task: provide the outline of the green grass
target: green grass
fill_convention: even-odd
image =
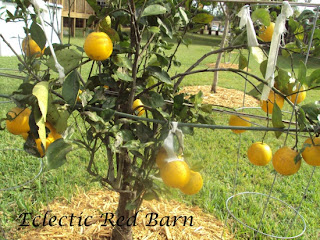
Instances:
[[[274,177],[274,173],[271,162],[267,167],[257,167],[250,164],[245,153],[252,142],[261,141],[264,132],[246,132],[239,136],[228,130],[221,130],[195,129],[194,136],[186,136],[185,147],[187,157],[186,161],[191,165],[203,165],[201,172],[204,179],[204,185],[200,193],[193,196],[186,196],[173,189],[170,190],[172,197],[188,204],[194,204],[213,214],[223,221],[227,215],[225,200],[234,193],[246,191],[268,194]],[[45,205],[56,197],[64,197],[68,199],[76,192],[75,185],[87,190],[93,186],[88,184],[92,179],[85,170],[88,157],[82,152],[74,152],[70,157],[68,163],[59,169],[45,173],[33,183],[21,189],[10,191],[0,192],[0,207],[1,225],[7,229],[15,225],[16,218],[21,212],[30,211],[37,212],[41,204]],[[5,188],[22,182],[34,176],[39,170],[39,160],[30,157],[22,151],[10,151],[0,152],[0,170],[2,174],[0,178],[0,188]],[[313,169],[303,162],[300,170],[297,174],[287,177],[278,176],[273,189],[272,196],[276,197],[295,207],[299,205]],[[307,231],[301,239],[318,239],[320,235],[319,226],[320,210],[320,192],[319,171],[317,168],[300,211],[307,223]],[[220,37],[189,34],[194,43],[188,47],[182,45],[177,54],[178,58],[181,62],[181,68],[171,68],[171,75],[184,71],[201,56],[209,51],[218,48]],[[257,227],[266,199],[255,195],[247,195],[243,197],[238,197],[233,200],[231,208],[235,215],[251,226]],[[294,214],[276,201],[272,201],[268,207],[261,230],[267,233],[283,236],[288,230],[289,220]],[[244,80],[235,74],[223,72],[219,74],[219,86],[244,91]],[[211,85],[214,73],[204,73],[186,77],[181,85]],[[22,149],[23,139],[12,135],[2,130],[0,134],[2,140],[0,146],[1,150],[6,147]],[[247,239],[253,236],[253,232],[234,221],[229,217],[229,229],[233,231],[238,239]],[[1,94],[10,94],[19,84],[20,80],[14,80],[0,77]],[[276,140],[274,133],[269,132],[266,136],[265,141],[275,151],[284,144],[285,134]],[[16,68],[17,60],[13,57],[2,57],[0,61],[0,68]],[[228,115],[214,113],[216,124],[227,125],[228,121]],[[318,91],[309,91],[304,103],[313,102],[320,99]],[[295,235],[301,231],[301,222],[296,222],[286,236]],[[197,69],[207,68],[207,64],[215,62],[217,56],[213,55],[203,61]],[[308,66],[308,73],[320,66],[320,61],[310,58]],[[258,64],[251,60],[249,67],[251,72],[260,76]],[[7,110],[12,107],[14,103],[2,103],[0,111],[3,118]],[[279,64],[283,68],[290,70],[290,64],[287,59],[280,57]],[[71,39],[74,44],[82,46],[84,39],[80,37]],[[237,63],[238,52],[234,51],[231,56],[231,62]],[[92,65],[88,64],[81,69],[85,77]],[[264,115],[261,110],[245,110],[249,113]],[[295,58],[295,68],[299,61],[305,58],[296,54]],[[287,146],[293,146],[294,138],[289,135]],[[302,146],[304,138],[300,136],[298,147]],[[238,168],[235,189],[234,185],[237,162]],[[259,124],[266,125],[266,122],[254,121]],[[247,92],[253,88],[248,85]],[[284,108],[290,109],[287,103]],[[93,187],[100,187],[96,183]]]

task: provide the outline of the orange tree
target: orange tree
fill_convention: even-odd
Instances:
[[[21,58],[18,54],[20,72],[25,73],[24,81],[10,97],[20,109],[28,108],[28,114],[20,115],[22,111],[11,110],[7,116],[7,126],[18,131],[26,140],[24,148],[27,152],[39,157],[45,156],[47,170],[58,168],[67,161],[67,155],[70,151],[83,148],[89,152],[87,171],[103,184],[120,193],[117,214],[121,222],[114,229],[112,235],[113,239],[132,239],[131,225],[128,220],[137,213],[144,198],[157,198],[161,189],[157,183],[155,176],[159,176],[159,170],[155,165],[159,149],[162,159],[164,154],[162,147],[163,141],[168,134],[171,121],[205,124],[217,129],[211,115],[212,106],[201,104],[201,93],[185,98],[185,94],[177,93],[183,76],[201,72],[230,71],[235,73],[252,83],[248,78],[256,79],[263,85],[267,82],[253,74],[240,70],[246,67],[247,61],[242,54],[240,58],[241,69],[203,69],[192,71],[206,56],[236,49],[246,48],[245,44],[231,46],[210,52],[203,56],[185,72],[174,76],[168,75],[172,65],[181,65],[174,55],[181,44],[188,44],[184,36],[192,23],[193,27],[208,23],[213,17],[206,13],[197,13],[197,9],[192,9],[191,1],[168,0],[164,1],[109,1],[103,9],[93,0],[86,0],[96,13],[87,22],[95,29],[86,39],[83,47],[60,44],[53,44],[54,54],[50,47],[44,48],[48,42],[42,29],[38,23],[38,15],[30,11],[30,1],[17,0],[17,11],[13,13],[8,12],[7,22],[21,19],[26,23],[25,32],[27,37],[23,44],[24,54]],[[319,105],[310,104],[293,108],[294,114],[301,130],[308,130],[319,135]],[[196,179],[191,183],[184,179],[180,187],[185,194],[195,194],[202,185],[201,175],[190,170],[186,163],[180,164],[164,164],[164,168],[171,172],[180,172],[185,178]],[[271,89],[283,98],[292,106],[295,105],[286,97],[298,93],[292,91],[289,73],[277,67],[277,88]],[[319,82],[319,70],[314,71],[310,76],[306,77],[306,66],[301,63],[294,83],[316,88]],[[276,103],[271,102],[266,106],[272,106],[272,121],[274,128],[283,128],[281,109]],[[83,77],[79,70],[84,64],[92,64],[89,76]],[[19,127],[14,127],[27,115],[29,125],[21,132]],[[234,125],[233,130],[241,130],[250,129],[250,124]],[[180,126],[184,133],[192,133],[194,125]],[[80,132],[73,135],[70,116],[76,116],[74,130]],[[105,159],[97,159],[96,154],[99,149],[105,151]],[[266,63],[261,62],[261,71],[265,72]],[[78,119],[82,120],[82,128],[77,123]],[[91,71],[96,65],[98,72]],[[258,93],[261,89],[253,84]],[[169,175],[162,170],[161,176]],[[63,68],[65,76],[61,72],[60,64]],[[179,171],[169,167],[173,165]],[[9,46],[11,45],[0,35]],[[219,128],[229,128],[224,125]],[[176,180],[170,175],[170,180]]]

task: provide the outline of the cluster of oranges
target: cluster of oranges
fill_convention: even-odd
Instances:
[[[247,152],[248,158],[252,164],[259,166],[264,166],[268,164],[272,160],[273,166],[275,170],[279,173],[283,175],[291,175],[297,172],[300,168],[301,164],[301,160],[298,159],[299,152],[286,146],[283,147],[277,150],[275,154],[272,157],[272,151],[270,147],[265,143],[261,142],[254,142],[249,148]],[[302,157],[307,164],[314,166],[320,166],[320,137],[316,137],[312,138],[308,138],[304,143],[305,150],[302,153]],[[247,117],[232,115],[230,116],[229,125],[232,126],[244,126],[248,127],[251,126],[250,119]],[[233,132],[238,134],[243,132],[247,130],[238,130],[232,129]]]
[[[297,150],[289,148],[287,145],[277,150],[272,158],[272,151],[270,147],[265,143],[257,142],[252,144],[248,150],[248,157],[251,163],[259,166],[263,166],[267,165],[270,161],[272,159],[272,163],[275,170],[279,173],[283,175],[291,175],[297,172],[300,168],[301,164],[301,160],[298,160],[297,158],[299,154]],[[304,143],[305,148],[302,153],[302,157],[307,164],[314,166],[320,166],[320,137],[316,137],[312,138],[308,138]]]
[[[22,109],[23,108],[13,107],[8,113],[9,119],[6,120],[6,127],[9,132],[15,135],[21,135],[26,141],[29,136],[30,132],[29,119],[31,112],[32,111],[28,108]],[[45,124],[47,132],[46,143],[45,149],[47,149],[51,143],[52,143],[56,140],[62,138],[62,137],[56,130],[49,122],[46,122]],[[42,157],[46,154],[42,146],[40,138],[34,138],[33,141],[34,141],[40,156]]]
[[[182,157],[179,156],[178,159],[174,159],[173,161],[168,161],[168,156],[166,150],[162,147],[159,151],[156,157],[156,164],[160,170],[160,175],[163,181],[167,186],[175,188],[179,188],[184,194],[191,195],[198,193],[201,189],[203,185],[203,180],[201,174],[198,172],[192,171]]]

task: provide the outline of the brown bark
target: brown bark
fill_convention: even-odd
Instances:
[[[133,196],[131,192],[122,192],[120,194],[118,206],[117,215],[117,219],[122,218],[123,216],[123,221],[116,225],[113,230],[112,235],[112,240],[131,240],[133,239],[132,234],[132,227],[128,221],[129,218],[133,216],[133,211],[127,210],[126,209],[127,204],[134,199],[131,197]]]
[[[134,215],[134,211],[126,209],[128,203],[132,203],[135,199],[135,195],[133,191],[132,192],[132,187],[128,180],[132,174],[131,165],[132,167],[132,162],[127,151],[123,150],[120,154],[119,161],[122,162],[124,167],[119,169],[121,173],[117,172],[122,175],[121,187],[118,205],[117,214],[116,212],[117,218],[117,223],[112,232],[112,240],[133,240],[132,233],[132,223],[127,220]],[[121,221],[118,220],[121,219]]]
[[[227,8],[225,12],[224,10],[225,17],[225,21],[224,30],[220,46],[220,48],[224,48],[226,43],[227,36],[229,31],[229,24],[230,22],[228,13],[228,9]],[[214,74],[214,79],[211,88],[211,92],[217,93],[216,92],[218,81],[218,72],[217,70]],[[223,52],[219,53],[217,58],[215,68],[219,68],[219,67],[222,57]]]

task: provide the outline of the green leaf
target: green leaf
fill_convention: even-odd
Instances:
[[[49,84],[47,81],[43,81],[38,83],[33,87],[32,94],[36,97],[38,101],[38,105],[42,115],[44,119],[45,122],[48,109],[48,100],[49,88]]]
[[[179,10],[178,8],[180,16],[182,20],[185,24],[188,24],[189,23],[189,19],[186,13],[181,6],[180,8],[179,6]]]
[[[290,80],[289,72],[280,68],[278,70],[278,75],[275,79],[275,81],[277,84],[278,89],[282,92],[286,94],[289,94],[290,92],[288,88],[289,86],[289,78]]]
[[[124,81],[127,82],[132,82],[133,80],[133,78],[131,76],[130,77],[128,73],[125,73],[118,71],[117,70],[116,75],[119,79]]]
[[[264,54],[262,50],[258,47],[250,47],[250,51],[254,59],[254,60],[260,64],[262,63],[264,58]]]
[[[99,123],[105,124],[105,122],[103,118],[99,116],[97,116],[99,115],[95,112],[86,111],[82,113],[87,116],[88,116],[90,120],[94,122]]]
[[[38,106],[40,111],[35,110],[34,112],[36,125],[39,127],[38,130],[39,138],[40,138],[43,145],[46,146],[46,134],[45,125],[48,108],[48,101],[49,83],[45,81],[41,82],[40,82],[35,85],[32,91],[32,94],[37,98]]]
[[[86,0],[86,1],[91,7],[95,12],[100,12],[98,11],[102,8],[97,4],[97,1],[95,0]]]
[[[285,127],[282,121],[282,114],[281,110],[277,104],[275,103],[274,102],[272,116],[272,121],[273,127],[278,128],[283,128]],[[275,134],[278,139],[282,133],[283,132],[277,131],[275,131]]]
[[[160,30],[166,34],[171,40],[172,38],[172,29],[170,25],[170,22],[169,22],[165,20],[164,19],[164,23],[160,18],[157,18],[157,21],[160,27]]]
[[[70,115],[67,110],[58,110],[55,104],[53,104],[53,99],[51,93],[49,96],[49,100],[47,116],[47,121],[51,123],[59,133],[60,133],[64,132],[67,127],[67,119],[68,119]]]
[[[139,150],[140,146],[141,146],[141,142],[138,140],[133,140],[126,142],[122,147],[127,149],[130,150]]]
[[[212,105],[208,104],[202,104],[200,108],[201,110],[202,111],[208,113],[212,113]]]
[[[64,69],[65,74],[67,75],[69,72],[78,67],[79,63],[82,58],[81,54],[75,50],[71,49],[63,49],[58,51],[57,50],[56,55],[57,59],[60,64]],[[55,66],[55,62],[52,56],[50,56],[46,63],[47,66],[56,72],[58,72]]]
[[[62,95],[64,99],[71,107],[72,108],[75,106],[77,99],[79,91],[80,85],[79,80],[80,80],[78,72],[75,70],[69,74],[65,80],[63,84],[62,91]]]
[[[141,142],[141,143],[145,143],[149,141],[153,138],[153,132],[148,126],[143,123],[137,123],[135,127],[135,135],[138,136],[138,137]]]
[[[295,162],[296,165],[300,160],[301,162],[302,156],[299,151],[299,154],[295,156],[294,160]]]
[[[198,122],[202,124],[206,124],[215,125],[215,122],[212,116],[208,115],[205,116],[201,114],[198,116]]]
[[[198,14],[192,18],[193,22],[198,23],[204,24],[208,24],[208,23],[212,22],[212,21],[214,17],[213,15],[206,13],[200,13]]]
[[[261,82],[260,84],[256,86],[260,91],[260,92],[255,88],[252,89],[252,90],[248,92],[248,95],[252,96],[256,98],[258,98],[258,95],[259,97],[261,93],[264,86],[263,82],[262,84]]]
[[[158,200],[160,199],[157,193],[154,191],[150,189],[149,188],[143,196],[143,199],[149,201],[154,200],[154,199]]]
[[[144,105],[148,106],[152,108],[156,108],[161,107],[165,104],[162,96],[156,92],[152,91],[151,91],[147,93],[142,95],[140,98]]]
[[[309,103],[307,104],[301,106],[301,107],[310,120],[317,121],[318,121],[318,115],[320,114],[320,110],[319,106],[314,103]]]
[[[149,75],[154,77],[160,81],[165,83],[171,85],[173,84],[170,77],[167,72],[163,71],[160,67],[149,66],[146,70],[147,70]]]
[[[306,116],[304,110],[301,108],[299,108],[298,112],[297,116],[298,115],[297,121],[300,129],[302,130],[303,129],[308,126],[309,126],[309,124],[306,118]]]
[[[114,116],[115,111],[111,109],[104,109],[100,114],[104,121],[107,122]]]
[[[306,81],[307,68],[303,61],[300,60],[299,63],[298,79],[298,81],[302,84],[304,84]]]
[[[260,71],[264,79],[265,77],[267,65],[267,60],[263,61],[260,65]]]
[[[268,10],[264,8],[260,8],[256,9],[252,14],[251,17],[253,22],[257,21],[258,20],[265,26],[269,26],[270,24],[270,16]]]
[[[64,49],[71,46],[71,44],[61,44],[53,43],[52,46],[55,52],[59,51],[60,50]],[[44,52],[44,55],[52,55],[51,51],[49,47],[47,47]]]
[[[244,69],[248,66],[248,61],[246,57],[241,53],[240,52],[239,61],[239,69],[243,70]]]
[[[35,22],[34,21],[31,25],[30,30],[31,38],[37,43],[41,50],[42,49],[44,48],[46,43],[46,39],[45,34],[42,28]]]
[[[160,28],[156,26],[150,26],[152,27],[148,27],[148,31],[152,33],[157,33],[155,34],[160,33]]]
[[[46,152],[47,159],[47,163],[46,170],[55,169],[63,165],[66,161],[66,156],[71,150],[72,152],[72,145],[68,143],[66,143],[63,139],[59,139],[50,144]]]
[[[112,57],[112,62],[119,67],[124,67],[130,70],[132,70],[132,63],[129,58],[124,55],[120,54],[118,54]]]
[[[145,8],[142,14],[142,17],[156,15],[158,15],[166,13],[166,8],[158,4],[152,4],[154,5],[150,5]]]
[[[315,69],[307,79],[306,83],[308,87],[319,85],[320,81],[320,69],[316,69],[316,71]]]

